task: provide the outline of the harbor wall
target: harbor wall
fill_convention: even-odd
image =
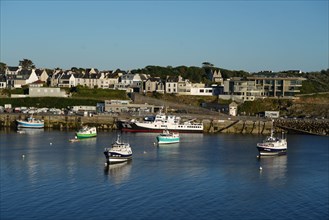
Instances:
[[[37,119],[41,119],[44,120],[45,128],[64,129],[79,129],[84,125],[95,126],[99,129],[109,130],[113,130],[117,129],[116,124],[117,117],[107,116],[95,116],[91,117],[75,116],[50,115],[43,116],[38,115],[32,116]],[[16,125],[16,120],[25,119],[27,115],[21,114],[0,114],[0,128],[7,127],[16,128],[17,124]]]
[[[95,126],[101,130],[117,130],[117,120],[129,120],[133,118],[137,120],[142,120],[142,116],[126,116],[109,115],[81,116],[76,115],[72,116],[54,115],[34,115],[35,118],[44,120],[45,124],[45,128],[64,129],[79,129],[84,125]],[[202,122],[204,126],[204,133],[228,133],[251,134],[269,134],[272,127],[272,121],[259,118],[255,118],[243,119],[239,118],[217,119],[213,117],[209,119],[209,118],[200,115],[196,120],[198,122]],[[295,120],[274,120],[274,128],[275,132],[280,132],[283,130],[290,132],[294,132],[328,136],[329,134],[329,120],[305,120],[301,121]],[[25,119],[27,115],[21,114],[0,114],[0,128],[9,127],[15,129],[17,125],[16,122],[17,119]],[[183,122],[190,119],[190,116],[181,116]]]

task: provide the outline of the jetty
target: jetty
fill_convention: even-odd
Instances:
[[[314,135],[318,135],[329,136],[329,120],[327,119],[279,119],[274,121],[274,126],[278,128],[280,128],[289,132],[298,133],[302,133]]]

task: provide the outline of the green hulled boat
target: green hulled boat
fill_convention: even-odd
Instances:
[[[96,127],[91,127],[85,126],[77,132],[76,133],[76,137],[80,139],[85,138],[90,138],[95,137],[97,136],[97,132]]]

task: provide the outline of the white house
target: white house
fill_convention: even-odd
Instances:
[[[180,76],[176,77],[178,76],[171,76],[170,78],[168,75],[165,83],[165,93],[172,94],[174,94],[178,93],[178,82],[181,81],[181,77]]]
[[[143,75],[143,77],[142,78],[140,74],[135,74],[127,73],[129,74],[124,74],[120,77],[119,82],[116,86],[115,84],[115,88],[120,89],[124,89],[130,87],[137,87],[142,88],[143,86],[143,81],[146,80]]]
[[[18,74],[14,76],[14,87],[16,88],[20,88],[24,85],[27,85],[34,82],[38,80],[38,77],[36,73],[35,74],[35,69],[30,70],[22,69]]]
[[[237,107],[238,107],[237,103],[233,102],[230,104],[229,105],[229,115],[234,116],[238,115],[237,114]]]

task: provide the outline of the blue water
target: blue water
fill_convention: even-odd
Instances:
[[[106,170],[103,151],[116,137],[116,132],[100,132],[97,138],[71,143],[67,141],[74,136],[74,131],[52,131],[20,133],[13,131],[0,131],[1,188],[0,219],[152,219],[328,219],[329,214],[328,169],[328,159],[329,137],[302,135],[288,135],[288,154],[284,156],[257,159],[256,143],[262,140],[263,136],[230,134],[181,134],[181,143],[158,147],[154,145],[156,134],[138,133],[122,133],[123,141],[129,141],[133,150],[133,160],[129,163],[112,165]]]

